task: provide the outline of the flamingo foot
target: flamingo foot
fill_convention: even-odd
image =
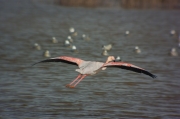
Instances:
[[[69,88],[74,88],[76,87],[69,84],[67,84],[66,87]]]
[[[67,84],[66,87],[70,87],[70,84]]]
[[[75,86],[71,86],[70,84],[69,88],[75,88]]]

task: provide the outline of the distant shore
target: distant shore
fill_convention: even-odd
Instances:
[[[180,0],[33,0],[36,1],[44,2],[48,3],[55,4],[63,6],[74,7],[86,7],[90,8],[105,7],[112,7],[128,9],[180,9]]]

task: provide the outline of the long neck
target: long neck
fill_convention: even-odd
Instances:
[[[106,62],[107,63],[110,61],[107,59]]]
[[[107,63],[111,61],[112,61],[112,57],[108,57],[106,61],[106,63]]]

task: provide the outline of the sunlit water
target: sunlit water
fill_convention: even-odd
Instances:
[[[170,36],[170,30],[173,29],[180,32],[180,11],[172,10],[132,10],[110,9],[96,9],[74,8],[69,8],[39,3],[26,0],[20,1],[12,1],[1,0],[0,7],[0,54],[1,58],[0,63],[0,118],[4,119],[13,118],[24,118],[32,119],[36,118],[47,119],[51,118],[66,119],[86,119],[119,118],[128,119],[132,118],[157,119],[180,119],[180,61],[179,57],[173,57],[169,56],[169,52],[172,47],[176,47],[178,51],[177,36]],[[113,48],[109,53],[110,55],[121,56],[122,60],[140,66],[158,76],[155,80],[148,76],[121,69],[108,69],[94,76],[87,77],[73,89],[66,88],[65,85],[71,82],[78,74],[74,71],[77,67],[61,63],[43,63],[31,67],[31,64],[44,59],[43,53],[46,49],[50,51],[52,57],[66,55],[81,58],[85,60],[90,60],[105,61],[106,57],[101,55],[102,49],[102,45],[113,43]],[[74,53],[68,48],[63,45],[64,41],[69,34],[69,27],[74,27],[78,33],[78,36],[74,38],[74,43],[78,49],[78,53]],[[134,53],[134,46],[139,46],[142,51],[141,55]],[[82,34],[87,34],[92,39],[89,41],[85,41],[81,39]],[[33,48],[34,43],[39,43],[43,49],[39,51]],[[57,38],[59,43],[54,45],[51,41],[53,36]],[[123,35],[127,29],[131,32],[129,36]]]

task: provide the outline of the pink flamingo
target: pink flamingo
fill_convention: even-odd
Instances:
[[[72,82],[66,85],[66,87],[73,88],[82,80],[87,76],[89,75],[93,75],[97,73],[97,72],[101,70],[105,70],[108,67],[115,67],[130,70],[139,73],[143,73],[150,76],[150,77],[155,78],[156,78],[156,76],[149,72],[144,69],[141,68],[132,64],[123,62],[116,62],[114,56],[109,56],[106,61],[105,63],[101,62],[91,61],[85,61],[81,59],[72,57],[65,56],[62,56],[58,57],[52,58],[44,60],[43,60],[34,64],[33,65],[37,64],[37,63],[48,62],[62,62],[70,64],[76,65],[80,68],[75,70],[80,73]]]

